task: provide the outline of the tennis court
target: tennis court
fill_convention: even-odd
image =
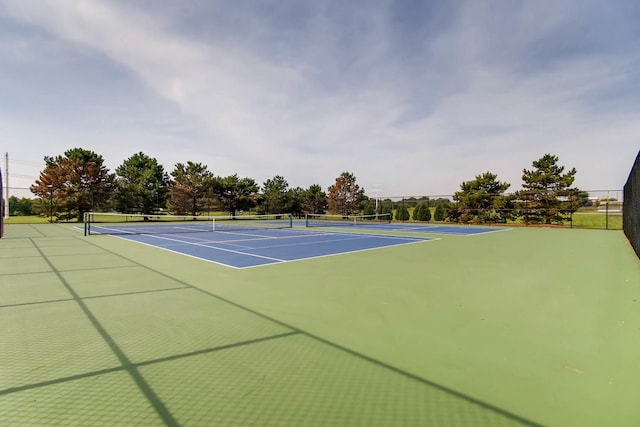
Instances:
[[[344,233],[293,228],[293,218],[289,215],[266,215],[235,217],[214,217],[162,216],[153,221],[149,216],[139,215],[90,214],[85,219],[85,235],[97,234],[112,235],[177,253],[235,268],[247,268],[361,251],[428,241],[433,238],[383,235],[362,233]]]
[[[507,227],[473,226],[464,225],[451,225],[420,223],[405,223],[391,222],[390,217],[384,217],[384,220],[379,220],[380,215],[368,215],[348,216],[317,214],[312,215],[307,215],[304,225],[309,228],[317,227],[328,228],[328,227],[339,228],[345,227],[350,228],[356,228],[362,230],[369,230],[400,233],[445,235],[466,236],[470,236],[479,235],[487,233],[507,231],[511,229]]]
[[[230,231],[219,231],[170,234],[155,232],[151,234],[123,234],[123,238],[178,253],[236,268],[247,268],[341,254],[352,252],[370,250],[394,246],[425,242],[433,239],[428,238],[379,235],[310,231],[294,229],[265,229],[266,230]]]
[[[435,225],[402,223],[382,224],[371,224],[363,223],[357,225],[357,229],[401,233],[425,234],[440,235],[467,236],[474,236],[489,233],[508,231],[511,228],[501,227],[464,226],[456,225]]]
[[[478,234],[470,239],[417,232],[415,242],[378,246],[376,233],[364,232],[368,248],[249,268],[233,268],[130,239],[137,234],[84,236],[73,224],[8,225],[0,247],[0,417],[3,425],[455,425],[499,426],[504,425],[637,425],[640,417],[635,390],[640,378],[637,356],[640,352],[640,264],[622,233],[585,230],[523,229]],[[202,243],[227,249],[245,245],[262,250],[301,238],[308,243],[286,253],[291,255],[318,237],[346,239],[347,230],[268,230],[260,249],[256,242],[228,241],[223,232],[199,233],[200,238],[218,241]],[[170,236],[178,246],[192,246],[193,236],[181,232]]]

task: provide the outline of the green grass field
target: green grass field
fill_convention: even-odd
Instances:
[[[49,218],[35,215],[28,216],[12,216],[5,220],[5,224],[36,224],[49,223]]]
[[[0,246],[0,397],[0,417],[5,425],[363,425],[480,425],[637,426],[640,420],[636,389],[640,379],[640,262],[621,232],[574,229],[524,228],[469,237],[445,236],[436,241],[242,270],[236,270],[109,236],[84,236],[70,224],[8,224]]]
[[[572,217],[574,227],[583,228],[601,229],[622,230],[623,222],[621,213],[616,213],[607,215],[603,213],[591,212],[575,212]]]

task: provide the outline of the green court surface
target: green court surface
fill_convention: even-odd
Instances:
[[[637,393],[640,373],[640,263],[621,231],[525,228],[473,236],[440,236],[441,240],[239,270],[109,236],[84,236],[71,225],[41,224],[9,224],[0,245],[0,425],[197,425],[492,426],[525,425],[580,426],[640,426],[640,407]]]

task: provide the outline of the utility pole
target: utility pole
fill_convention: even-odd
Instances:
[[[5,152],[5,169],[4,167],[5,173],[5,205],[4,218],[7,219],[9,218],[9,171],[8,167],[9,163],[8,159],[9,157],[8,152]]]
[[[381,184],[373,184],[374,189],[375,203],[375,211],[377,215],[379,212],[379,196]]]

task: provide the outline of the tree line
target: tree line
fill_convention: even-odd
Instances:
[[[526,224],[560,224],[567,220],[569,216],[579,208],[589,203],[588,193],[572,186],[577,172],[575,167],[565,173],[565,167],[558,164],[558,156],[547,154],[532,163],[533,169],[523,169],[523,189],[511,194],[506,193],[511,184],[499,181],[496,174],[488,172],[478,175],[473,180],[461,182],[460,189],[453,196],[453,202],[446,200],[437,200],[433,216],[436,221],[446,221],[460,223],[502,223],[519,219]],[[428,221],[432,218],[428,201],[420,201],[413,210],[413,220]],[[409,220],[409,210],[403,205],[396,210],[396,219]]]
[[[509,183],[499,181],[497,175],[489,172],[476,176],[474,180],[462,182],[452,201],[447,198],[430,199],[426,197],[405,199],[402,203],[368,197],[352,173],[343,172],[325,192],[318,183],[307,188],[291,187],[284,177],[277,175],[259,185],[254,179],[237,175],[217,176],[204,164],[196,162],[177,163],[169,174],[156,159],[139,152],[128,158],[111,173],[100,154],[81,148],[72,148],[62,155],[45,157],[45,167],[30,190],[40,198],[34,201],[27,199],[16,200],[21,213],[32,212],[62,220],[82,220],[84,213],[90,211],[118,212],[122,213],[196,215],[223,211],[233,215],[243,212],[262,214],[292,213],[298,217],[308,213],[359,214],[392,214],[396,220],[443,221],[462,223],[495,223],[520,218],[527,223],[562,223],[566,218],[567,212],[573,212],[588,201],[587,193],[572,187],[576,172],[574,168],[565,173],[556,156],[548,154],[533,162],[533,170],[523,169],[523,189],[512,194],[507,194]]]
[[[263,214],[291,213],[300,216],[306,213],[324,213],[328,211],[348,215],[359,211],[365,198],[364,190],[359,187],[353,174],[344,171],[336,180],[335,184],[329,187],[329,194],[325,193],[320,185],[314,184],[308,188],[290,187],[284,177],[278,175],[266,180],[261,186],[252,178],[235,175],[215,176],[205,164],[195,162],[177,163],[169,174],[156,159],[141,152],[134,154],[117,167],[113,173],[106,167],[102,156],[92,151],[81,148],[66,150],[63,155],[44,157],[45,168],[30,189],[38,198],[30,208],[37,214],[54,216],[60,220],[82,219],[86,211],[114,211],[123,213],[195,215],[222,211],[235,215],[242,211]]]

